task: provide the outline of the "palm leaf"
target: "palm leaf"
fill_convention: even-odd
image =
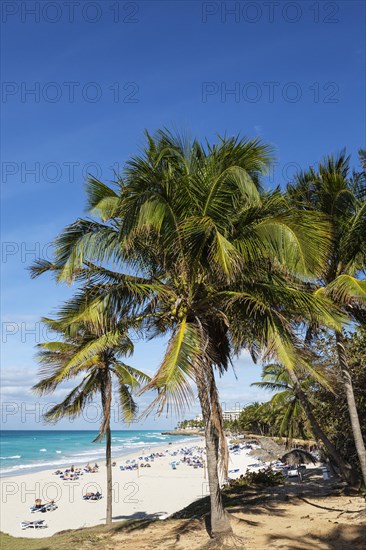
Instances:
[[[90,403],[99,389],[99,382],[95,373],[91,373],[85,377],[82,382],[75,387],[66,397],[62,402],[53,407],[45,414],[45,418],[47,421],[56,422],[65,416],[67,417],[74,418],[79,415],[80,415],[86,404]]]
[[[353,302],[358,302],[361,304],[366,305],[366,280],[360,280],[347,274],[340,275],[331,282],[323,289],[319,289],[319,293],[323,292],[335,300],[336,302],[347,305]]]
[[[158,406],[158,414],[161,414],[165,407],[168,412],[170,408],[177,413],[181,413],[189,405],[193,398],[193,392],[191,387],[189,381],[193,379],[193,363],[198,358],[200,351],[200,334],[198,328],[189,323],[185,317],[178,326],[170,340],[169,344],[162,363],[150,382],[142,389],[141,393],[154,388],[158,390],[158,395],[147,410],[147,415],[154,407]]]

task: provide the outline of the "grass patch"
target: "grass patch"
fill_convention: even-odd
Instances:
[[[13,537],[7,534],[0,532],[0,550],[70,550],[70,548],[86,548],[97,548],[101,550],[107,548],[107,535],[108,531],[105,526],[98,526],[96,527],[88,528],[77,530],[64,531],[58,534],[40,539],[34,538]]]

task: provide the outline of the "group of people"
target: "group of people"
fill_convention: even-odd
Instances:
[[[120,467],[120,471],[127,471],[136,470],[139,468],[150,468],[152,463],[157,459],[167,457],[165,456],[178,457],[182,457],[174,461],[175,466],[181,463],[197,468],[204,468],[204,460],[203,456],[205,453],[205,449],[197,446],[192,447],[183,447],[174,452],[167,449],[163,452],[153,452],[147,455],[141,454],[137,459],[127,459]]]
[[[87,464],[84,468],[84,472],[89,473],[97,473],[99,470],[99,466],[96,462],[92,468],[88,462]]]
[[[65,481],[71,481],[76,480],[85,473],[96,473],[99,471],[99,467],[97,463],[92,467],[89,463],[83,468],[75,468],[73,464],[70,468],[66,468],[64,471],[60,470],[56,470],[53,474],[58,476]]]

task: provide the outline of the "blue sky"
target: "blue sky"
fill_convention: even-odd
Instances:
[[[153,131],[162,126],[190,132],[194,137],[214,139],[216,134],[259,136],[276,147],[277,161],[267,185],[283,185],[296,170],[346,146],[356,165],[358,147],[365,146],[365,4],[361,2],[198,2],[122,2],[105,0],[101,2],[11,2],[2,2],[2,232],[2,341],[1,384],[4,428],[40,429],[40,409],[30,391],[37,369],[34,359],[34,344],[45,337],[38,318],[51,314],[60,302],[71,295],[73,289],[56,286],[48,276],[31,282],[26,268],[37,255],[49,257],[49,243],[64,226],[84,214],[84,177],[88,171],[108,182],[126,159],[142,145],[144,128]],[[267,396],[249,385],[259,378],[260,368],[252,364],[246,353],[236,361],[237,380],[231,372],[219,382],[222,400],[228,408]],[[164,347],[163,341],[138,344],[132,364],[151,373],[158,366]],[[173,427],[177,419],[150,418],[142,425],[148,428]],[[71,427],[91,428],[86,419],[82,419]],[[189,415],[199,412],[196,404]]]

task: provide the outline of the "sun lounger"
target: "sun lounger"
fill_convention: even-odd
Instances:
[[[30,507],[31,514],[32,513],[39,512],[43,512],[53,511],[57,509],[59,507],[52,502],[48,503],[47,503],[41,506],[34,506]]]
[[[84,495],[83,494],[83,499],[87,501],[97,501],[101,499],[102,499],[102,497],[101,493],[97,492],[98,493],[92,493]]]
[[[44,520],[40,520],[36,521],[24,521],[20,524],[22,529],[32,528],[36,529],[41,528],[46,528],[48,527]]]

